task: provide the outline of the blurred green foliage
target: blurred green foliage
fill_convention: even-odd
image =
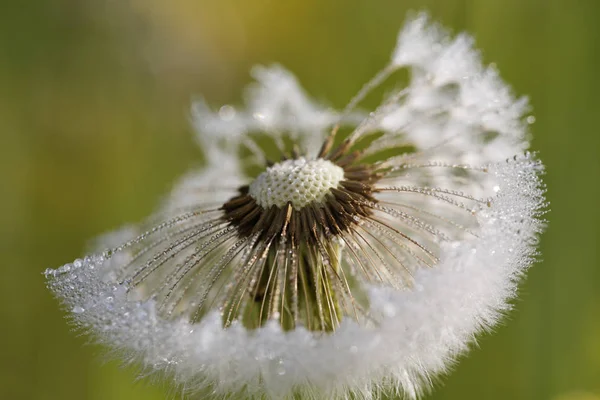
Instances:
[[[592,400],[600,396],[600,164],[597,113],[600,108],[600,3],[596,0],[285,0],[31,0],[3,0],[0,9],[0,249],[2,264],[0,287],[1,352],[0,395],[2,399],[66,400],[71,399],[157,400],[173,394],[166,384],[135,382],[136,372],[113,361],[103,364],[103,350],[71,330],[44,285],[42,270],[68,262],[84,252],[87,239],[147,215],[177,176],[203,161],[188,125],[188,106],[193,96],[202,93],[211,103],[238,102],[251,64],[279,62],[295,72],[311,95],[340,107],[385,63],[407,10],[425,9],[455,31],[467,30],[475,36],[487,62],[495,62],[518,94],[530,94],[537,121],[533,126],[533,147],[547,165],[546,181],[551,208],[548,229],[541,242],[542,261],[531,270],[515,309],[495,334],[479,337],[479,345],[436,385],[432,399],[529,399]]]

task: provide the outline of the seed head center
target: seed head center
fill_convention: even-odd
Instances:
[[[257,204],[266,209],[274,205],[282,209],[289,201],[295,210],[299,210],[311,203],[321,203],[332,188],[336,188],[344,178],[344,170],[330,161],[322,159],[310,160],[303,158],[285,160],[270,167],[256,178],[249,186],[249,195],[255,200]]]

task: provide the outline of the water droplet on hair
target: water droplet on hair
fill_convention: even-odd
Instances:
[[[280,360],[276,369],[277,374],[280,376],[282,376],[286,374],[286,370],[282,360]]]
[[[59,268],[58,271],[59,273],[63,273],[68,272],[71,270],[71,266],[70,263]]]
[[[386,317],[394,317],[396,314],[396,309],[393,305],[388,303],[389,304],[385,304],[383,308],[383,312]]]
[[[235,116],[236,112],[234,108],[232,106],[228,105],[224,105],[219,109],[218,114],[221,120],[226,121],[232,121]]]

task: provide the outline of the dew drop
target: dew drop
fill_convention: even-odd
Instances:
[[[107,273],[106,276],[107,281],[112,282],[116,282],[117,280],[117,275],[115,271],[111,271]]]
[[[394,306],[393,305],[388,303],[389,304],[385,304],[383,308],[383,312],[386,317],[394,317],[396,314],[396,310]]]
[[[284,361],[280,360],[276,369],[277,374],[280,376],[282,376],[286,374],[286,370],[283,364],[283,362]]]
[[[235,116],[236,112],[234,108],[232,106],[228,105],[224,105],[219,109],[218,114],[221,120],[226,121],[232,121]]]
[[[75,306],[74,308],[73,306],[72,312],[78,314],[84,313],[85,309],[79,306]]]

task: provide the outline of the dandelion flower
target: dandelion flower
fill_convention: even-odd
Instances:
[[[244,398],[371,398],[384,391],[416,397],[429,387],[433,376],[444,372],[457,356],[466,351],[475,334],[496,325],[515,294],[517,282],[535,259],[537,238],[543,227],[544,189],[539,177],[543,167],[533,154],[527,153],[527,100],[514,98],[493,67],[484,67],[469,35],[452,37],[423,14],[409,21],[401,33],[389,64],[358,92],[345,109],[338,113],[309,99],[291,74],[278,66],[256,68],[244,110],[227,105],[214,112],[200,99],[192,110],[199,141],[207,154],[208,166],[183,178],[153,217],[96,240],[97,252],[46,273],[49,288],[60,298],[77,326],[92,334],[126,360],[171,377],[185,391],[219,399],[238,394]],[[410,79],[404,87],[390,91],[376,109],[366,114],[355,109],[372,89],[393,79],[394,71],[408,69]]]

